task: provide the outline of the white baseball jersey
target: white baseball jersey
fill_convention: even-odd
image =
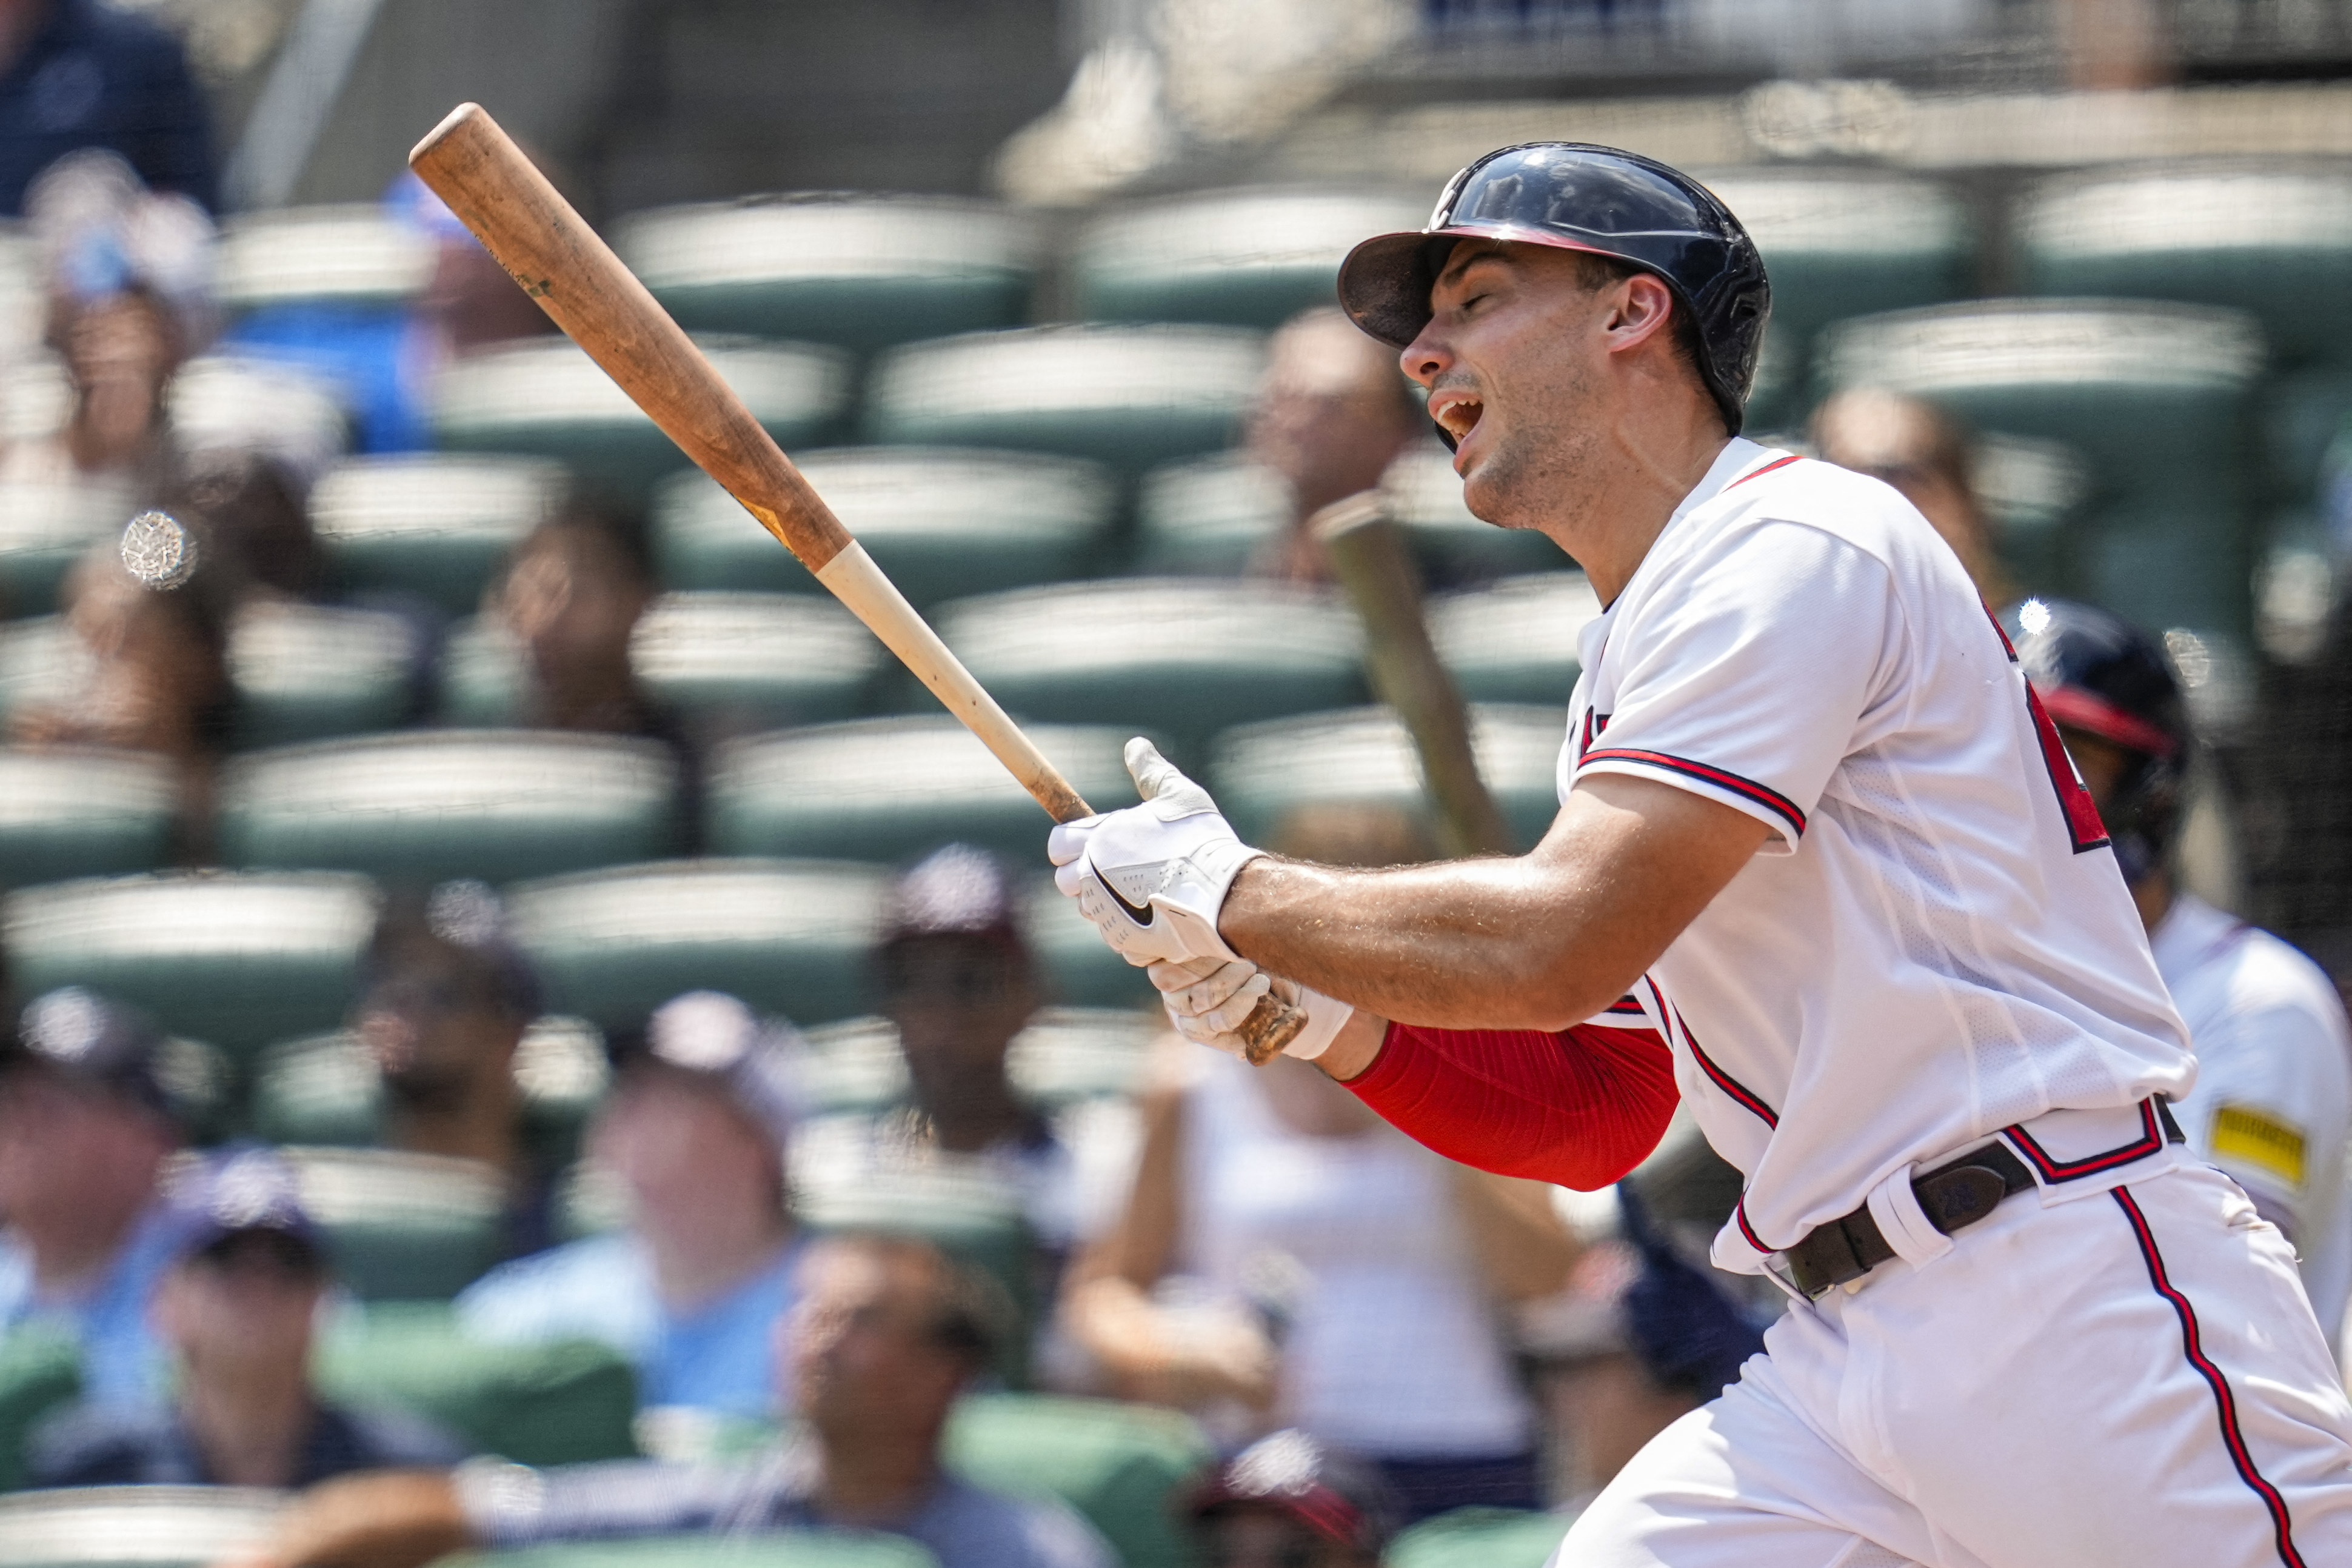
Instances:
[[[1627,773],[1689,789],[1753,816],[1770,831],[1764,846],[1662,956],[1635,993],[1673,1049],[1680,1089],[1713,1146],[1747,1176],[1746,1196],[1715,1243],[1718,1265],[1748,1273],[1823,1222],[1851,1212],[1903,1170],[2053,1111],[2113,1111],[2189,1092],[2195,1065],[2095,811],[2001,633],[1949,549],[1909,503],[1880,481],[1734,439],[1680,506],[1615,601],[1584,630],[1559,789],[1593,773]],[[2017,1139],[2045,1181],[2094,1193],[2162,1139],[2148,1111],[2142,1147],[2059,1148]]]
[[[2184,894],[2150,935],[2155,962],[2188,1026],[2200,1067],[2196,1089],[2174,1109],[2193,1149],[2231,1176],[2298,1247],[2304,1282],[2320,1323],[2333,1341],[2352,1292],[2352,1202],[2347,1202],[2347,1141],[2352,1131],[2352,1032],[2335,987],[2315,964],[2282,940]]]

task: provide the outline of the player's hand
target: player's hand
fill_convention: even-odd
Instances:
[[[1267,976],[1246,961],[1206,959],[1154,962],[1148,971],[1174,1028],[1186,1038],[1237,1056],[1244,1056],[1244,1043],[1236,1030],[1267,993],[1307,1013],[1307,1025],[1286,1047],[1283,1053],[1310,1061],[1323,1055],[1355,1012],[1353,1006],[1285,978]]]
[[[1049,835],[1048,854],[1056,862],[1055,885],[1078,902],[1080,910],[1130,964],[1211,957],[1230,961],[1238,957],[1217,933],[1216,918],[1234,878],[1248,861],[1265,852],[1241,843],[1205,789],[1168,763],[1147,739],[1129,741],[1124,757],[1143,801],[1138,806],[1058,826]]]

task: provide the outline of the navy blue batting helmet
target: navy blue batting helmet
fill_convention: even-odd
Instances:
[[[1399,348],[1408,345],[1431,318],[1431,288],[1458,239],[1472,236],[1537,244],[1613,257],[1662,278],[1690,319],[1699,370],[1732,434],[1741,429],[1770,304],[1769,284],[1757,248],[1738,218],[1697,181],[1661,162],[1622,150],[1575,142],[1537,142],[1496,150],[1469,165],[1449,181],[1425,229],[1375,236],[1357,246],[1341,266],[1338,291],[1344,309],[1366,333]]]

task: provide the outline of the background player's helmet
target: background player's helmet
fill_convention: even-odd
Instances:
[[[2084,732],[2121,747],[2137,758],[2102,812],[2126,879],[2136,883],[2164,862],[2175,840],[2183,814],[2183,786],[2193,741],[2185,702],[2169,658],[2158,641],[2108,612],[2067,600],[2029,600],[2010,613],[2019,657],[2053,721],[2063,728]]]
[[[1425,230],[1378,235],[1356,246],[1339,269],[1339,291],[1342,306],[1363,331],[1402,350],[1431,319],[1430,289],[1459,237],[1475,236],[1519,241],[1616,257],[1662,278],[1693,324],[1699,369],[1732,434],[1740,431],[1770,304],[1769,282],[1753,242],[1732,213],[1698,182],[1661,162],[1620,150],[1583,143],[1541,141],[1498,150],[1465,167],[1447,183]]]

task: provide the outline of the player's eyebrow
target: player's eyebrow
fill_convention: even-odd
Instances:
[[[1469,271],[1485,262],[1507,266],[1510,258],[1497,246],[1491,246],[1462,254],[1465,247],[1457,246],[1454,256],[1450,258],[1436,279],[1434,286],[1441,288],[1460,285]]]

